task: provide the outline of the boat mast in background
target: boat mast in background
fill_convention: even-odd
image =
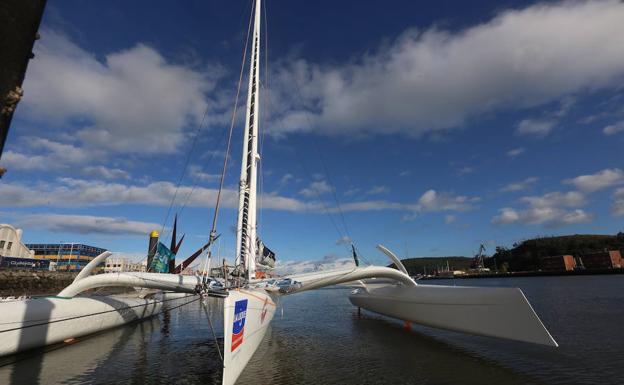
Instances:
[[[239,187],[239,203],[237,227],[237,245],[235,265],[245,273],[248,281],[255,277],[256,235],[257,225],[256,221],[257,179],[257,163],[260,159],[257,149],[258,145],[258,114],[259,100],[258,85],[259,79],[260,43],[261,0],[255,0],[254,26],[252,37],[252,45],[249,78],[249,84],[245,123],[242,161],[241,166],[241,177]]]

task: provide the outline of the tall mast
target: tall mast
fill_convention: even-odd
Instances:
[[[236,262],[237,266],[243,265],[249,280],[255,277],[256,237],[257,163],[260,159],[257,149],[258,140],[259,82],[260,42],[261,0],[255,0],[254,30],[253,29],[248,92],[241,167],[241,175],[239,187],[239,205],[237,227],[237,243]]]

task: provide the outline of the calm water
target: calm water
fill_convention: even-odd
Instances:
[[[410,331],[404,330],[401,323],[365,311],[359,316],[347,299],[348,291],[343,289],[319,290],[282,299],[283,318],[280,309],[265,339],[239,380],[239,384],[372,384],[383,383],[406,384],[624,384],[624,276],[541,277],[506,279],[436,281],[427,283],[490,286],[520,286],[561,347],[556,349],[482,337],[469,336],[416,326]],[[18,361],[0,366],[0,384],[58,384],[153,384],[160,383],[201,384],[220,383],[220,363],[207,318],[207,310],[199,301],[146,321],[90,337],[75,344],[41,354],[30,354]],[[220,311],[213,311],[210,318],[215,326],[221,324]],[[216,330],[218,337],[222,339],[222,330]],[[213,302],[209,305],[216,309],[219,305]]]

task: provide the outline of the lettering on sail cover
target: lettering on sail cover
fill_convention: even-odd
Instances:
[[[246,318],[246,312],[248,303],[247,299],[235,301],[232,335],[231,352],[235,351],[243,342],[243,338]]]

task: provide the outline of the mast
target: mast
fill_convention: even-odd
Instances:
[[[248,92],[241,167],[241,174],[239,188],[239,203],[237,227],[237,239],[236,266],[242,265],[248,280],[255,278],[256,235],[257,165],[260,157],[257,151],[258,135],[259,87],[260,39],[261,0],[255,0],[254,28],[253,29]]]

